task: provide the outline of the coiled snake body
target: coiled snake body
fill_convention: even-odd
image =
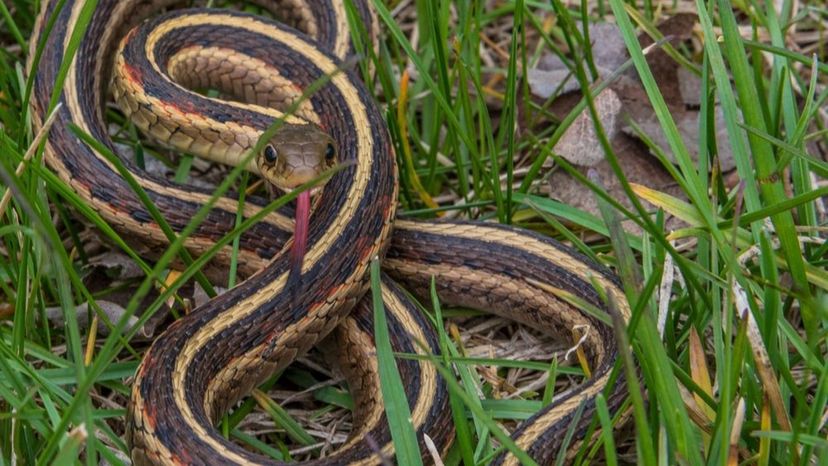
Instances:
[[[331,76],[296,112],[314,125],[287,117],[285,135],[298,126],[300,137],[278,136],[250,169],[267,172],[289,151],[333,151],[345,166],[324,186],[311,216],[304,256],[294,277],[286,250],[294,226],[289,211],[270,214],[239,237],[239,265],[248,279],[171,325],[146,354],[134,382],[127,438],[135,464],[262,464],[274,462],[228,441],[213,427],[216,419],[266,377],[285,366],[339,326],[342,366],[358,404],[351,441],[318,464],[374,464],[393,455],[371,350],[370,311],[365,303],[347,317],[366,290],[369,261],[389,251],[382,264],[385,271],[418,295],[428,296],[432,276],[442,303],[484,309],[568,338],[576,324],[589,328],[583,343],[594,369],[589,381],[562,394],[513,433],[514,442],[542,465],[553,461],[578,405],[586,408],[574,431],[583,436],[596,395],[606,389],[613,407],[622,399],[623,383],[608,386],[616,347],[610,329],[594,317],[581,311],[553,290],[574,295],[594,306],[606,308],[600,293],[613,294],[626,321],[630,312],[612,273],[546,237],[511,227],[479,222],[414,221],[395,219],[397,185],[394,155],[380,112],[353,72],[339,72],[341,58],[349,54],[346,4],[341,0],[255,1],[313,35],[318,42],[273,21],[230,11],[202,10],[177,11],[153,18],[138,29],[126,32],[142,19],[175,2],[167,0],[99,0],[57,101],[62,103],[46,144],[46,161],[54,171],[116,229],[152,255],[169,240],[112,164],[69,131],[71,123],[114,150],[102,113],[113,60],[120,77],[113,86],[114,97],[136,124],[160,141],[219,161],[236,163],[280,114],[261,105],[289,106],[320,77]],[[41,60],[29,64],[36,74],[32,111],[36,125],[42,125],[51,110],[53,89],[73,31],[83,19],[84,1],[43,1],[31,49],[45,39]],[[444,450],[452,435],[445,388],[428,362],[399,361],[415,426]],[[180,233],[211,196],[207,191],[177,185],[126,163],[175,233]],[[432,332],[390,278],[384,277],[382,292],[397,352],[423,352],[417,341],[437,352]],[[238,200],[230,196],[217,199],[203,222],[186,239],[187,250],[199,255],[234,227]],[[245,101],[220,101],[188,91],[182,85],[217,89]],[[354,0],[356,15],[370,31],[377,22],[363,2]],[[265,201],[254,197],[245,203],[244,216],[256,215]],[[515,465],[516,457],[504,452],[494,462]],[[227,264],[232,251],[225,247],[214,260]],[[125,35],[124,52],[114,61],[115,49]],[[52,17],[56,23],[46,39],[41,34]]]

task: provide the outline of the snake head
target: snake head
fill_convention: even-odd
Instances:
[[[336,145],[332,138],[315,125],[311,124],[284,124],[256,158],[256,162],[264,179],[284,191],[288,192],[319,177],[322,173],[334,167],[339,161]]]
[[[290,192],[302,185],[316,179],[326,171],[334,167],[339,162],[334,140],[314,124],[287,124],[282,126],[255,159],[262,177],[270,183],[286,192]],[[301,276],[303,260],[307,247],[311,197],[319,187],[301,192],[296,199],[294,241],[291,250],[291,271],[290,276],[296,279]]]

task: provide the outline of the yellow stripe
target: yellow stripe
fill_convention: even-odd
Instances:
[[[80,69],[74,59],[64,85],[64,93],[71,119],[77,126],[87,133],[91,133],[89,122],[84,119],[82,110],[84,107],[79,100],[79,93],[71,90],[77,89]],[[211,197],[207,195],[160,185],[151,180],[134,173],[136,179],[145,190],[153,191],[202,205],[207,203]],[[282,230],[291,231],[293,227],[293,220],[276,213],[272,213],[262,220]],[[51,155],[52,164],[63,180],[77,189],[79,185],[73,182],[68,170],[62,162]],[[230,212],[238,211],[238,201],[228,198],[220,198],[214,203],[215,207]],[[83,6],[84,2],[77,2],[72,5],[71,18],[65,30],[72,31]],[[112,211],[107,204],[91,196],[88,190],[84,189],[80,192],[87,192],[86,197],[95,207],[99,212],[106,213]],[[116,222],[122,222],[126,225],[135,224],[138,230],[147,230],[146,226],[128,219],[123,215],[117,218],[119,214],[115,212],[115,217],[107,216],[110,220],[114,217]],[[262,208],[250,203],[245,203],[244,210],[245,216],[249,217],[258,213]],[[113,173],[117,173],[116,168],[105,158],[96,152],[92,151]],[[150,232],[155,240],[166,241],[166,236],[161,232]],[[119,10],[123,10],[128,2],[120,2],[113,17],[117,19]],[[71,34],[67,33],[64,44],[65,51]]]
[[[358,92],[343,74],[338,73],[337,65],[300,38],[265,23],[242,17],[197,14],[187,17],[187,25],[226,25],[253,30],[284,43],[293,50],[303,54],[324,73],[332,75],[331,84],[338,88],[349,108],[356,133],[356,152],[360,155],[357,160],[355,177],[344,206],[332,223],[327,238],[338,238],[352,219],[361,201],[369,180],[372,163],[373,141],[369,120],[364,107],[360,102]],[[282,291],[288,274],[284,274],[275,281],[262,287],[257,294],[238,302],[230,309],[222,313],[198,331],[187,342],[176,361],[173,391],[176,404],[183,415],[184,420],[192,429],[195,436],[202,439],[218,452],[222,452],[224,447],[210,437],[210,433],[202,426],[195,422],[184,389],[183,378],[195,354],[222,331],[254,312],[261,303]],[[318,244],[306,253],[303,271],[309,270],[325,255],[331,252],[332,241],[326,241]],[[274,344],[278,348],[284,339],[291,336],[299,329],[304,330],[322,309],[311,309],[307,316],[287,329]],[[361,279],[363,270],[359,271],[344,282],[349,283]],[[228,459],[243,462],[243,458],[228,455]],[[334,294],[334,300],[344,297],[343,291]]]
[[[433,234],[464,238],[521,250],[538,256],[584,279],[590,278],[602,286],[607,293],[613,296],[620,314],[625,322],[631,318],[631,310],[623,292],[615,283],[605,277],[586,263],[547,244],[530,236],[507,230],[496,228],[487,228],[482,224],[465,224],[421,223],[397,219],[395,223],[395,229],[406,229]],[[585,399],[591,399],[606,388],[609,378],[609,373],[590,381],[587,385],[574,387],[558,396],[559,398],[568,393],[577,392],[571,399],[562,402],[530,425],[515,442],[520,448],[526,450],[550,427],[563,417],[574,411]],[[518,460],[512,455],[507,455],[503,464],[510,465],[518,465]],[[452,273],[471,275],[474,270],[459,270],[453,269]],[[591,348],[602,354],[604,349],[593,343]],[[400,266],[399,261],[385,261],[391,267]],[[559,321],[564,318],[564,313],[553,316]],[[569,317],[574,318],[581,313],[570,313]]]
[[[332,1],[331,3],[335,13],[337,33],[333,54],[342,59],[346,57],[350,49],[351,44],[350,39],[349,29],[347,21],[347,14],[345,10],[345,5],[343,1]]]
[[[437,392],[438,375],[433,363],[426,361],[418,362],[420,369],[420,391],[414,408],[411,412],[413,425],[416,429],[421,427],[425,432],[428,426],[423,426],[433,403],[433,394]],[[426,343],[427,338],[419,324],[407,311],[407,306],[399,300],[397,295],[383,283],[382,288],[382,296],[387,312],[391,312],[399,320],[409,336],[410,340],[415,343],[416,353],[422,355],[428,354],[416,342]],[[378,455],[372,455],[360,461],[354,462],[348,466],[374,465],[379,463],[381,459]],[[382,456],[389,459],[394,453],[393,442],[388,442],[381,448]],[[355,438],[343,447],[343,449],[362,439]],[[381,398],[381,394],[376,395]]]
[[[395,221],[395,229],[406,229],[433,234],[472,239],[483,242],[521,250],[539,256],[579,277],[586,279],[591,278],[596,281],[607,290],[613,290],[623,296],[622,292],[615,283],[605,277],[588,264],[567,253],[561,251],[531,236],[512,231],[495,228],[487,228],[485,224],[457,224],[433,222],[417,223],[399,219]],[[625,322],[629,319],[632,314],[626,299],[617,299],[619,310]]]
[[[173,381],[174,399],[193,435],[208,443],[223,458],[242,463],[247,459],[234,454],[224,453],[222,444],[211,439],[210,432],[195,422],[184,392],[184,375],[194,356],[224,330],[255,311],[260,305],[284,288],[288,276],[284,274],[251,296],[236,303],[233,308],[226,310],[190,337],[176,360]],[[398,220],[397,226],[441,235],[468,238],[518,249],[537,255],[584,279],[590,277],[615,296],[624,321],[630,318],[630,309],[620,289],[611,281],[587,264],[537,239],[518,233],[477,225],[415,224]],[[357,91],[343,75],[337,74],[331,82],[340,90],[352,116],[357,133],[356,148],[359,155],[354,184],[343,208],[335,219],[326,238],[309,251],[302,270],[306,271],[331,252],[332,240],[339,237],[357,209],[366,190],[371,167],[373,140],[368,118]],[[336,65],[300,38],[252,19],[232,16],[196,15],[186,18],[186,25],[231,25],[261,32],[284,42],[297,53],[303,53],[326,73],[332,74],[337,71]],[[576,393],[572,398],[556,406],[530,426],[515,442],[525,450],[549,427],[574,410],[586,399],[590,399],[606,387],[609,378],[608,374],[593,380],[585,386],[575,387],[566,393]],[[309,329],[332,325],[323,321],[328,307],[320,307],[311,310],[301,321],[290,326],[281,334],[276,342],[259,346],[249,353],[257,355],[274,344],[277,350]],[[423,385],[412,414],[414,425],[420,425],[425,419],[433,402],[429,395],[437,384],[437,373],[429,363],[423,363],[421,377]],[[142,229],[141,225],[130,217],[114,210],[93,198],[71,179],[65,166],[55,163],[58,173],[91,201],[102,214],[132,229]],[[84,121],[77,92],[78,68],[73,64],[66,82],[66,96],[71,117],[83,129],[89,133],[89,123]],[[139,181],[149,189],[194,202],[204,203],[208,197],[158,185],[151,180],[138,177]],[[208,388],[223,384],[234,371],[260,365],[258,356],[245,356],[222,371]],[[398,316],[415,339],[425,339],[421,329],[408,313],[400,312]],[[393,293],[383,285],[383,298],[391,311],[396,312],[404,309]],[[173,456],[151,435],[147,447],[168,460]],[[344,5],[334,1],[340,32],[346,30]],[[73,4],[67,31],[73,30],[83,2]],[[336,54],[343,54],[347,46],[348,35],[340,33],[337,39]],[[218,205],[228,211],[236,211],[237,202],[223,198]],[[283,228],[292,224],[279,215],[273,215],[268,219]],[[344,298],[350,289],[346,285],[334,294],[333,301]],[[112,18],[121,18],[126,1],[117,6]],[[164,23],[171,30],[185,25],[181,20]],[[360,270],[344,281],[349,284],[361,279]],[[237,104],[241,108],[270,113],[257,106]],[[135,407],[141,409],[143,401],[139,394],[134,394]],[[165,238],[156,231],[143,230],[162,242]],[[391,454],[392,444],[385,444],[381,450],[387,455]],[[250,205],[245,215],[253,215],[259,208]],[[570,311],[566,316],[575,320],[582,316]],[[517,464],[516,458],[508,456],[505,464]],[[377,461],[376,455],[360,464],[371,464]],[[105,34],[112,35],[115,27],[106,27]],[[198,247],[208,248],[211,243],[203,241]],[[54,159],[53,147],[48,145],[48,151]],[[208,398],[215,393],[208,389]],[[39,21],[36,31],[43,26]],[[154,100],[149,104],[161,104]],[[596,347],[596,353],[604,350]]]

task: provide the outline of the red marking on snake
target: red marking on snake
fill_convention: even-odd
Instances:
[[[178,113],[189,114],[196,113],[196,109],[192,102],[184,100],[184,101],[174,103],[170,102],[165,102],[165,104],[169,110],[172,110]]]
[[[139,87],[142,83],[143,76],[142,72],[138,67],[134,67],[127,63],[123,63],[123,67],[130,82],[134,84]]]
[[[144,405],[143,416],[143,422],[150,427],[150,429],[154,431],[156,429],[157,421],[157,412],[155,406]]]
[[[193,463],[191,456],[187,454],[185,450],[182,450],[172,454],[171,459],[174,464],[185,466],[183,465],[189,465]]]
[[[353,245],[353,250],[358,252],[360,261],[371,260],[378,254],[374,249],[375,237],[368,235],[362,235],[355,239]]]

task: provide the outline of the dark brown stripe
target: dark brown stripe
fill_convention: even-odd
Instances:
[[[331,295],[339,290],[345,278],[364,271],[367,263],[376,252],[377,239],[390,221],[396,201],[393,194],[396,181],[396,168],[381,116],[364,87],[355,82],[355,86],[366,103],[366,112],[375,138],[367,190],[342,235],[332,239],[331,253],[318,262],[284,293],[271,297],[251,315],[235,322],[218,337],[222,342],[221,348],[205,347],[196,353],[184,376],[185,393],[198,423],[206,427],[213,425],[203,407],[207,385],[228,364],[260,345],[275,341],[287,328],[330,299]],[[216,455],[209,446],[181,425],[181,414],[169,393],[179,352],[194,333],[241,300],[258,293],[261,284],[275,281],[288,270],[286,261],[277,261],[256,276],[203,306],[173,325],[152,345],[152,363],[144,373],[140,396],[165,415],[157,419],[156,434],[169,442],[170,451],[187,451],[194,461],[210,462]],[[325,237],[332,221],[346,206],[355,168],[351,167],[340,172],[329,182],[311,219],[309,242],[311,249]],[[324,105],[329,116],[329,130],[341,141],[356,141],[355,129],[348,110],[335,86],[327,85],[313,96],[315,104]],[[301,355],[332,329],[356,301],[356,297],[336,303],[315,332],[288,343]],[[225,397],[210,411],[219,412],[264,379],[268,373],[238,374],[231,387],[218,387]],[[319,68],[296,53],[288,54],[284,46],[264,36],[258,36],[267,42],[262,49],[281,51],[284,56],[290,55],[290,64],[293,75],[310,81]],[[262,365],[274,371],[281,355],[261,354]],[[356,159],[356,145],[343,142],[341,156],[346,160]],[[211,432],[212,437],[240,455],[251,455],[245,451],[229,444],[216,432]],[[249,35],[248,30],[223,31],[235,38]],[[139,31],[135,38],[146,37],[146,31]],[[262,460],[254,455],[251,459]]]
[[[54,167],[56,162],[66,167],[72,180],[89,191],[92,198],[109,207],[98,211],[104,218],[119,229],[119,219],[112,211],[127,213],[137,220],[157,229],[143,205],[119,174],[115,173],[69,130],[69,125],[74,123],[67,107],[66,90],[60,100],[64,105],[59,111],[49,136],[50,146],[47,161]],[[94,105],[96,93],[101,92],[99,74],[108,67],[99,60],[99,49],[112,50],[112,44],[101,44],[102,35],[117,1],[100,1],[78,52],[76,61],[81,68],[77,74],[78,84],[77,91],[83,117],[89,126],[91,135],[117,153],[101,117],[101,110]],[[60,65],[63,60],[63,45],[67,28],[55,27],[47,40],[35,78],[32,105],[37,119],[43,122]],[[242,235],[240,242],[242,249],[254,251],[262,258],[271,258],[290,236],[269,224],[259,223]],[[201,205],[148,189],[148,196],[163,213],[173,230],[180,231],[190,222]],[[214,241],[225,235],[235,225],[236,213],[214,208],[191,237]],[[181,188],[163,178],[151,175],[139,169],[127,158],[124,163],[130,171],[163,187],[175,189]],[[59,13],[58,25],[68,23],[73,3],[68,1]],[[264,203],[264,199],[248,197],[247,202],[260,205]],[[134,233],[122,228],[118,231],[128,240]],[[55,2],[49,2],[46,17],[54,13]],[[200,192],[206,196],[210,194],[207,190],[192,187],[191,191]],[[236,195],[229,192],[225,199],[235,203]],[[140,20],[140,10],[128,9],[127,11],[138,11],[133,20]]]
[[[504,316],[524,320],[529,316],[557,334],[572,330],[565,325],[559,329],[556,315],[538,315],[538,310],[526,308],[525,303],[508,295],[486,297],[487,306],[479,306],[481,295],[476,278],[477,274],[501,276],[505,279],[533,279],[570,292],[599,308],[606,310],[606,306],[587,278],[576,274],[542,256],[528,252],[520,247],[465,238],[434,234],[418,229],[416,222],[409,228],[397,227],[387,257],[419,265],[415,273],[402,275],[396,269],[388,272],[419,295],[427,298],[433,278],[442,303],[457,306],[470,306]],[[565,305],[582,316],[597,334],[596,343],[605,357],[595,361],[595,346],[584,348],[586,355],[593,361],[592,377],[581,385],[573,388],[522,424],[511,436],[516,439],[523,435],[530,426],[563,401],[581,395],[586,387],[594,384],[613,369],[617,353],[613,331],[609,326],[571,306]],[[530,232],[503,225],[457,221],[434,221],[423,223],[471,225],[480,229],[477,233],[485,237],[488,229],[494,234],[504,231],[540,241],[554,252],[564,253],[579,262],[589,265],[596,276],[600,274],[618,287],[618,280],[609,270],[553,240]],[[574,412],[570,412],[533,442],[526,452],[540,464],[552,464],[556,459],[566,433],[574,416]],[[573,442],[578,442],[593,419],[589,414],[594,410],[594,397],[584,399],[584,414],[578,421]],[[472,268],[476,274],[459,278],[442,276],[432,268],[436,265]],[[611,407],[619,404],[625,395],[623,376],[612,388],[605,391]],[[493,464],[502,464],[506,454],[500,454]],[[538,294],[548,294],[540,289],[535,289]]]

